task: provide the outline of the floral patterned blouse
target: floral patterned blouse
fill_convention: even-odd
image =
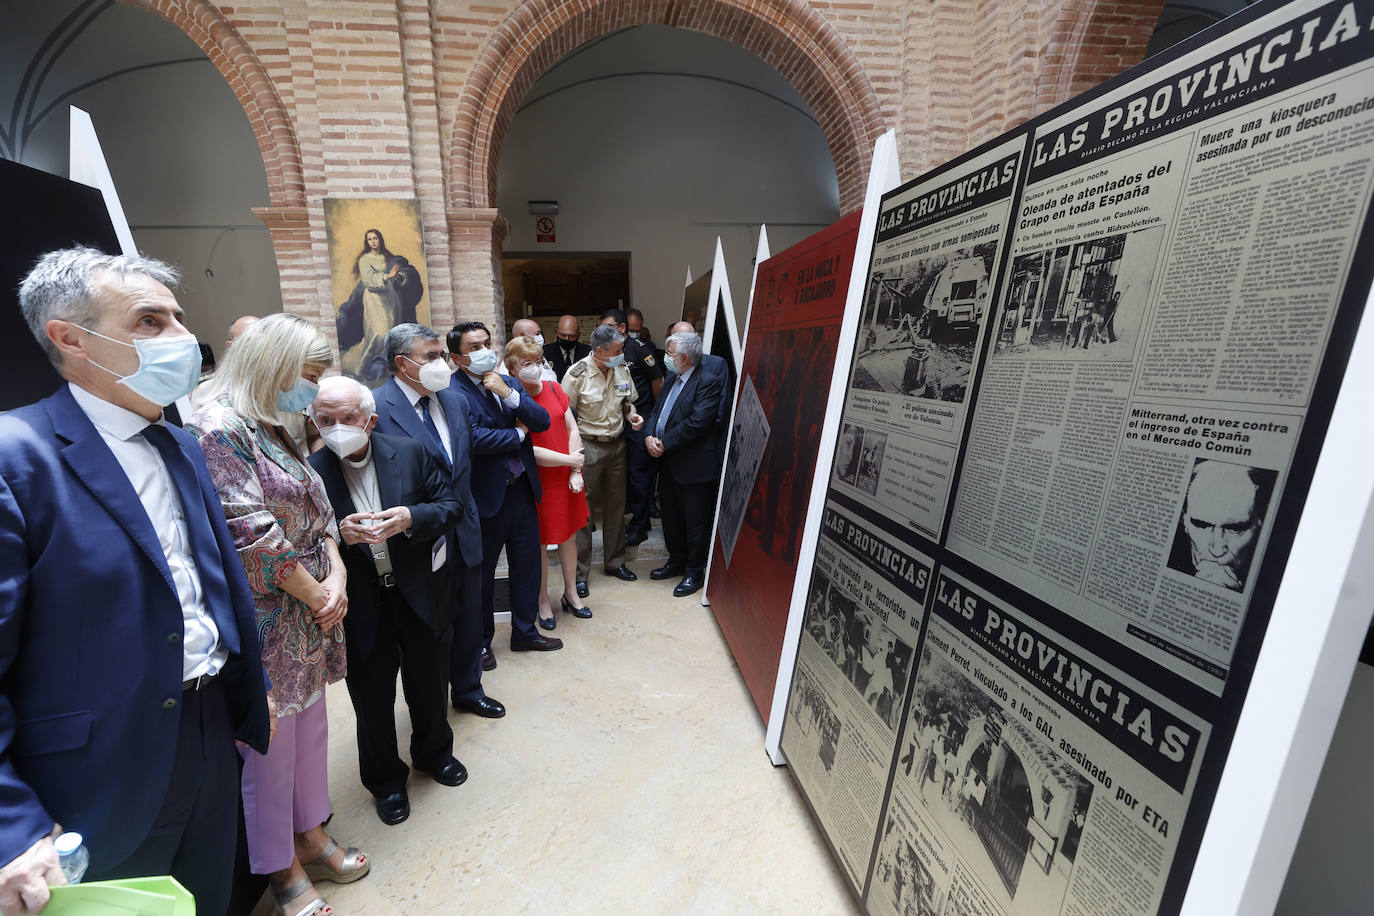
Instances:
[[[324,687],[343,678],[346,672],[345,639],[341,624],[324,633],[305,604],[279,587],[301,563],[316,580],[323,580],[331,570],[324,538],[340,538],[333,513],[322,482],[311,466],[269,430],[241,416],[223,398],[204,405],[184,427],[200,441],[211,477],[219,493],[228,524],[254,596],[259,641],[278,716],[299,713],[323,697]]]

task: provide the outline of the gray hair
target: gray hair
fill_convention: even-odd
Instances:
[[[427,342],[439,340],[439,335],[431,328],[415,323],[404,323],[392,327],[386,334],[384,343],[388,367],[393,375],[397,372],[396,360],[400,355],[409,357],[417,340]]]
[[[676,344],[677,353],[687,355],[692,366],[696,366],[701,363],[703,354],[703,343],[700,335],[693,331],[691,332],[680,332],[670,335],[665,343],[665,349],[670,344]]]
[[[99,322],[95,306],[97,294],[96,275],[100,273],[116,274],[121,280],[132,274],[143,275],[171,288],[179,281],[177,268],[159,260],[138,256],[110,255],[89,247],[76,247],[48,252],[41,257],[19,285],[19,301],[22,313],[32,333],[54,366],[61,367],[61,353],[47,335],[46,324],[51,320],[64,320],[90,328]]]
[[[625,338],[614,325],[602,324],[593,329],[589,337],[589,342],[593,349],[609,348],[615,344],[623,342]]]
[[[338,394],[356,395],[361,410],[369,415],[376,414],[376,406],[375,397],[370,389],[355,379],[347,376],[339,375],[321,379],[317,398],[335,393],[336,388]],[[309,413],[312,421],[315,417],[315,406],[313,401],[309,408]]]
[[[213,397],[227,394],[231,405],[240,415],[259,424],[276,425],[280,423],[277,402],[278,395],[292,386],[308,364],[327,368],[333,364],[333,353],[327,339],[311,321],[293,314],[275,313],[253,324],[235,340],[211,381]]]

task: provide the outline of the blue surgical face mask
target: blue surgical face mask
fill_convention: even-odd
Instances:
[[[678,372],[677,365],[677,359],[675,355],[665,353],[664,364],[664,368],[667,376],[676,376]]]
[[[469,369],[473,374],[482,375],[496,369],[498,362],[497,354],[493,349],[485,348],[481,350],[472,351],[468,354],[470,361]]]
[[[118,381],[140,396],[161,407],[166,407],[195,388],[200,376],[201,355],[198,341],[194,335],[138,339],[131,343],[112,338],[79,325],[74,325],[89,334],[136,350],[140,367],[128,376],[121,376],[88,357],[90,363],[116,377]]]
[[[277,407],[280,412],[287,413],[296,413],[302,411],[312,403],[319,389],[318,385],[304,378],[298,378],[290,390],[279,393],[277,399]]]
[[[609,367],[614,368],[623,364],[625,360],[623,353],[606,358],[606,365]]]

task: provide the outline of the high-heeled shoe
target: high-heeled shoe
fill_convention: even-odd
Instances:
[[[562,610],[580,619],[587,619],[593,616],[591,608],[585,607],[574,607],[566,596],[561,596],[561,602]]]
[[[538,622],[539,626],[546,630],[555,630],[557,622],[556,615],[551,614],[549,618],[538,617]]]

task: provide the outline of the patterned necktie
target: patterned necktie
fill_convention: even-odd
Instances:
[[[422,422],[431,439],[431,443],[444,458],[446,465],[451,468],[452,464],[451,458],[445,448],[437,427],[432,418],[429,407],[430,403],[430,396],[426,395],[418,399],[422,414]]]
[[[521,459],[520,450],[523,446],[522,442],[515,453],[508,453],[505,457],[504,461],[508,476],[508,484],[518,479],[524,473],[524,467]],[[498,415],[504,419],[509,414],[504,401],[488,389],[488,394],[493,402]],[[525,435],[528,439],[529,432]]]
[[[154,423],[146,427],[141,434],[159,453],[170,475],[180,501],[206,606],[219,631],[220,641],[230,653],[237,653],[240,647],[236,622],[233,615],[232,602],[220,552],[207,515],[208,510],[193,467],[166,427]]]

